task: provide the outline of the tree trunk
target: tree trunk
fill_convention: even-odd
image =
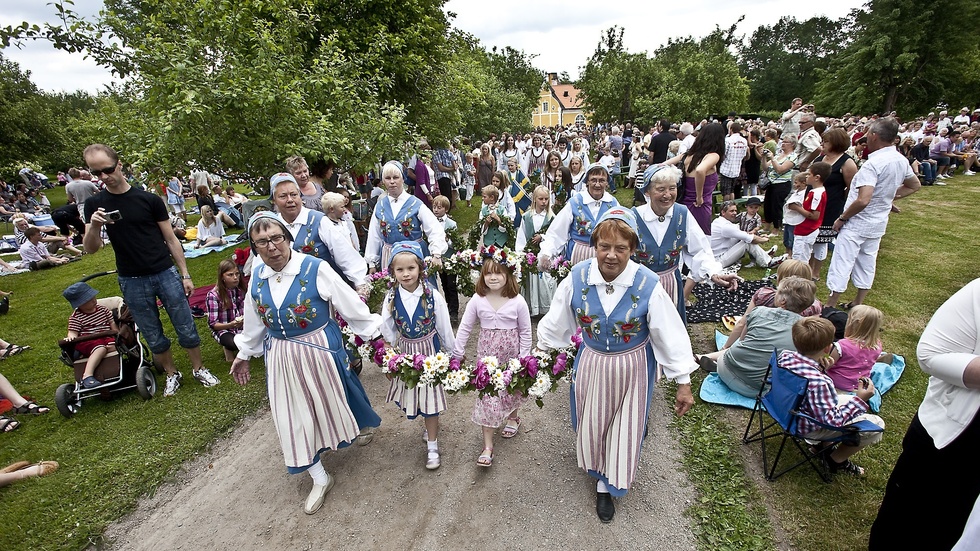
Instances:
[[[885,97],[884,105],[882,114],[886,115],[891,112],[896,104],[897,100],[897,92],[898,94],[897,85],[892,85],[888,86]]]

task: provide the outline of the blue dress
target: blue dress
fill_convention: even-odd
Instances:
[[[633,260],[649,268],[660,276],[660,281],[673,301],[682,320],[686,323],[686,315],[685,302],[682,297],[684,285],[680,268],[683,262],[682,252],[687,242],[687,230],[688,208],[675,202],[669,225],[664,235],[662,243],[658,244],[656,240],[637,209],[632,208],[638,222],[639,245],[634,256]]]

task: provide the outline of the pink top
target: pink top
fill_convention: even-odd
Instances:
[[[776,289],[773,287],[765,286],[757,290],[753,296],[752,299],[756,306],[776,307],[774,303]],[[814,303],[799,314],[804,317],[820,315],[822,311],[822,305],[819,299],[815,298]]]
[[[841,357],[825,372],[833,381],[837,389],[850,392],[858,389],[858,378],[870,376],[872,368],[882,351],[880,340],[872,349],[863,348],[856,343],[845,337],[834,344]]]
[[[529,309],[525,300],[521,295],[515,296],[502,305],[499,310],[494,310],[486,298],[475,294],[468,303],[456,333],[456,339],[453,356],[462,358],[465,354],[465,349],[469,335],[473,328],[475,323],[479,322],[481,330],[518,329],[520,340],[520,356],[530,355],[532,335]]]

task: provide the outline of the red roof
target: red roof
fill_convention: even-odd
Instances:
[[[563,108],[566,109],[572,109],[581,108],[581,107],[578,97],[579,90],[570,84],[559,84],[557,85],[552,85],[551,88],[553,95],[560,101]]]

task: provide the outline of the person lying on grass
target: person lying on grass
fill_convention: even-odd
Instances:
[[[801,412],[826,425],[842,428],[863,420],[869,421],[884,429],[884,422],[880,417],[867,413],[869,406],[867,402],[874,394],[875,388],[869,377],[862,377],[854,396],[837,394],[834,382],[824,371],[820,361],[832,350],[835,329],[831,321],[815,316],[800,319],[792,325],[793,342],[797,350],[785,350],[779,355],[778,366],[807,379],[806,394],[800,407]],[[865,447],[881,442],[882,432],[859,433],[856,444],[839,443],[827,456],[827,463],[831,473],[843,473],[861,477],[865,476],[865,469],[851,462],[849,458]],[[841,431],[824,428],[803,417],[798,417],[798,432],[808,439],[818,440],[839,436]]]

